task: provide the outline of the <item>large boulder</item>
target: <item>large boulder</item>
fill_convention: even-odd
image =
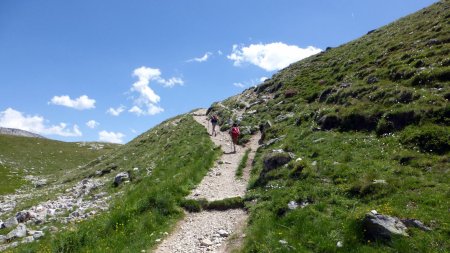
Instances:
[[[23,224],[18,224],[17,227],[6,235],[6,238],[8,241],[16,238],[22,238],[26,236],[27,234],[27,229],[25,225]]]
[[[114,181],[114,186],[118,187],[121,183],[125,181],[129,181],[130,177],[128,172],[122,172],[120,173],[119,173],[115,176]]]
[[[363,220],[363,226],[365,238],[369,240],[375,240],[390,241],[393,235],[409,236],[406,232],[407,228],[399,218],[393,217],[385,215],[378,214],[374,211],[366,214],[365,218]]]
[[[264,170],[267,171],[277,168],[290,162],[292,159],[291,155],[287,152],[285,152],[281,150],[275,150],[265,156],[263,161],[264,165]]]

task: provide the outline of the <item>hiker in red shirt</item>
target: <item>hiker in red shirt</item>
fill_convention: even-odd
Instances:
[[[233,152],[235,153],[236,151],[236,146],[238,142],[238,139],[240,134],[240,130],[237,124],[235,122],[232,126],[231,130],[230,128],[230,133],[232,141]]]

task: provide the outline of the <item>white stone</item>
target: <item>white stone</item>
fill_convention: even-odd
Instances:
[[[34,231],[34,233],[32,235],[34,239],[38,239],[44,236],[45,235],[44,232],[40,231]]]
[[[228,237],[229,235],[229,234],[226,230],[220,229],[217,233],[222,237]]]
[[[288,203],[288,207],[290,210],[294,210],[298,208],[298,203],[295,201],[291,201]]]
[[[371,213],[375,215],[379,213],[375,210],[371,210]]]
[[[336,246],[339,248],[343,247],[343,243],[344,242],[338,241]]]
[[[212,243],[209,239],[204,239],[202,240],[201,241],[201,246],[203,246],[208,247],[213,245],[213,241]]]

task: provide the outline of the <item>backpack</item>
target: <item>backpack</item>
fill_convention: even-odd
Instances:
[[[216,115],[213,115],[211,119],[212,124],[213,123],[217,123],[218,121],[218,119]]]
[[[231,132],[232,136],[235,136],[236,137],[240,135],[240,131],[238,127],[232,127]]]

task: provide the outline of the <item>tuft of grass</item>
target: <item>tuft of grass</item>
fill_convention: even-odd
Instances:
[[[249,154],[251,151],[251,149],[247,149],[244,154],[244,155],[241,160],[236,171],[235,176],[239,178],[242,178],[243,174],[243,170],[244,170],[247,164]]]
[[[205,199],[185,199],[181,201],[181,205],[186,211],[191,212],[200,212],[204,210],[217,210],[222,211],[230,209],[237,209],[245,207],[244,199],[240,197],[231,197],[233,198],[228,198],[220,200],[208,201]]]

